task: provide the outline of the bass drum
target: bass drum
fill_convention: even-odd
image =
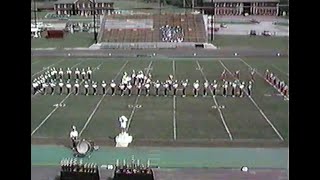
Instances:
[[[79,155],[83,155],[84,156],[92,150],[92,146],[91,145],[88,141],[84,140],[81,140],[77,145],[76,149]]]

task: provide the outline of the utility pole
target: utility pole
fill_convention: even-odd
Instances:
[[[36,2],[37,1],[33,0],[33,4],[34,8],[33,6],[34,14],[34,18],[35,28],[37,28],[37,9]]]
[[[159,4],[160,10],[159,8],[160,14],[161,15],[162,2],[162,0],[159,0]]]
[[[214,29],[213,24],[214,26],[213,20],[214,22],[214,5],[213,0],[211,0],[212,8],[211,19],[210,24],[211,22],[211,41],[213,41],[213,37]]]
[[[94,30],[94,36],[95,44],[97,44],[97,39],[96,24],[96,10],[95,5],[96,7],[96,0],[93,0],[93,17],[94,25],[93,23],[94,28],[93,26]]]

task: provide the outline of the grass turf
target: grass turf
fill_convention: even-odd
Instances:
[[[70,33],[65,35],[66,36],[62,39],[51,39],[41,38],[31,39],[31,47],[34,48],[53,48],[51,47],[59,48],[63,48],[82,47],[88,47],[94,43],[93,33],[80,32],[79,33],[71,34]]]
[[[101,100],[102,96],[77,96],[71,95],[65,101],[66,107],[57,108],[32,136],[37,137],[66,137],[72,125],[77,126],[79,132],[83,130],[82,136],[95,139],[107,138],[118,134],[119,130],[117,118],[121,115],[132,116],[132,120],[129,124],[129,131],[135,139],[172,140],[174,136],[174,124],[176,120],[176,132],[178,140],[190,140],[229,139],[218,110],[211,107],[215,105],[212,96],[204,97],[189,97],[183,98],[177,95],[176,100],[171,96],[166,97],[140,96],[137,100],[137,96],[106,96]],[[216,96],[219,105],[224,105],[226,109],[221,109],[227,126],[235,140],[258,139],[278,140],[279,138],[254,104],[247,98],[237,98]],[[55,62],[54,67],[77,67],[81,68],[89,66],[93,68],[102,65],[93,74],[94,79],[98,81],[114,79],[118,82],[123,71],[130,72],[134,70],[144,70],[150,63],[150,59],[113,59],[109,60],[97,59],[64,59],[58,58],[46,59],[32,58],[32,75]],[[277,94],[276,90],[268,84],[257,74],[252,97],[270,121],[286,140],[288,136],[288,102],[277,96],[265,96],[265,94]],[[180,80],[188,78],[191,84],[197,79],[203,82],[204,78],[199,70],[195,59],[175,59],[175,71],[173,71],[173,59],[156,59],[151,62],[153,79],[165,80],[169,74],[175,74],[176,78]],[[32,113],[31,130],[33,131],[54,109],[53,105],[62,101],[67,95],[61,95],[46,96],[38,95],[32,99]],[[288,62],[287,58],[274,58],[270,59],[264,58],[247,58],[243,60],[263,74],[265,69],[268,69],[287,81],[289,77],[287,76]],[[208,80],[218,79],[224,68],[218,60],[203,59],[198,62]],[[247,65],[240,60],[225,59],[221,61],[231,72],[241,69],[241,80],[249,80]],[[142,107],[134,110],[128,106],[136,103]],[[187,92],[191,95],[192,91],[190,86]],[[175,100],[175,118],[174,117],[174,104]],[[124,67],[120,73],[120,67]],[[99,101],[100,105],[96,108]]]
[[[212,43],[217,46],[223,48],[242,48],[263,49],[274,49],[279,50],[288,51],[288,49],[289,37],[268,37],[258,36],[252,37],[240,35],[215,35],[214,38],[215,38],[213,42]]]

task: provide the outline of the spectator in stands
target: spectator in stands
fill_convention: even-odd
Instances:
[[[160,32],[162,37],[162,41],[165,42],[183,42],[184,38],[183,38],[184,36],[182,28],[178,26],[172,27],[168,25],[164,26],[163,25],[160,29]]]

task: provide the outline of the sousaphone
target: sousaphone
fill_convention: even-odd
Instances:
[[[77,143],[76,150],[76,154],[77,152],[76,156],[81,157],[87,156],[89,154],[94,150],[96,150],[100,147],[96,146],[94,146],[94,143],[86,140],[84,139],[80,140]]]

